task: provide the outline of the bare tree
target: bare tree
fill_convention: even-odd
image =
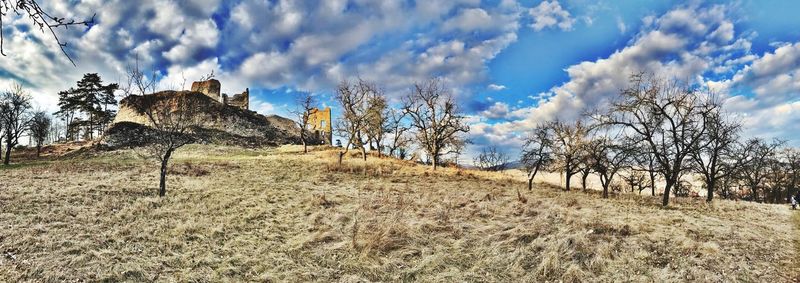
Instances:
[[[10,165],[11,149],[19,143],[19,139],[27,129],[28,131],[31,120],[31,98],[19,84],[14,84],[11,89],[0,94],[0,123],[3,129],[5,144],[5,157],[3,161],[4,165]]]
[[[382,154],[383,141],[388,131],[389,122],[388,103],[384,95],[382,90],[376,88],[367,99],[367,105],[364,131],[367,137],[370,150],[377,150],[379,158]]]
[[[78,20],[54,16],[42,9],[36,0],[0,0],[0,54],[6,57],[4,46],[4,33],[5,21],[10,14],[11,17],[20,16],[27,18],[32,22],[33,26],[38,28],[43,33],[49,33],[57,42],[61,51],[74,66],[75,64],[71,57],[67,54],[65,48],[68,44],[61,41],[55,31],[57,28],[68,28],[71,26],[88,26],[94,22],[94,16],[89,20],[78,21]]]
[[[779,153],[784,164],[784,169],[786,173],[786,177],[784,181],[783,185],[785,189],[785,193],[786,201],[788,201],[790,196],[798,194],[798,185],[800,185],[800,151],[796,148],[786,148]]]
[[[663,176],[665,183],[662,205],[668,205],[671,190],[680,180],[680,176],[689,169],[686,161],[693,150],[695,150],[705,135],[706,129],[703,119],[707,113],[714,111],[718,105],[706,102],[696,90],[680,82],[663,80],[641,74],[632,75],[630,87],[622,91],[619,100],[611,103],[607,113],[596,118],[602,125],[622,127],[625,133],[631,134],[627,138],[638,143],[655,158],[656,167],[651,169],[657,171]]]
[[[38,111],[33,114],[33,117],[29,126],[30,137],[31,137],[36,147],[36,156],[39,157],[41,153],[41,148],[45,143],[51,130],[52,120],[45,111]]]
[[[746,165],[739,171],[741,179],[750,191],[750,197],[752,201],[762,202],[759,192],[764,189],[765,182],[769,176],[770,167],[776,158],[778,148],[785,143],[779,140],[775,140],[769,143],[759,138],[754,138],[747,141],[744,150]]]
[[[292,111],[291,111],[300,130],[300,138],[303,145],[303,149],[304,153],[308,153],[308,149],[307,145],[309,141],[308,133],[308,129],[310,121],[311,112],[315,110],[316,101],[310,93],[306,92],[297,92],[296,103],[296,108]]]
[[[411,92],[404,100],[403,110],[411,117],[411,125],[415,129],[418,142],[430,160],[433,170],[436,170],[443,155],[447,154],[449,149],[460,139],[459,134],[469,132],[469,126],[464,122],[464,118],[450,93],[439,79],[431,79],[423,83],[416,83]]]
[[[387,119],[388,123],[387,128],[390,134],[391,139],[387,146],[388,155],[393,156],[402,149],[406,148],[411,141],[411,139],[406,133],[412,128],[405,123],[406,112],[391,108],[388,111]]]
[[[590,163],[592,170],[598,174],[603,190],[603,198],[607,198],[609,188],[612,183],[614,178],[619,171],[629,166],[629,161],[633,151],[621,139],[617,139],[601,136],[588,143],[587,151],[590,156]]]
[[[553,156],[552,147],[554,143],[552,133],[548,127],[544,125],[540,125],[532,131],[526,139],[524,144],[520,161],[527,174],[528,184],[528,189],[532,191],[533,181],[538,172],[550,165],[553,161]]]
[[[568,123],[557,120],[550,122],[548,126],[553,131],[553,143],[552,145],[553,155],[557,165],[565,174],[565,190],[570,191],[570,185],[571,177],[577,173],[580,167],[581,156],[588,129],[587,129],[580,120],[573,123]]]
[[[176,150],[185,145],[196,141],[192,133],[200,124],[197,113],[198,105],[196,105],[196,100],[186,95],[178,94],[172,99],[159,100],[146,108],[145,113],[149,123],[154,131],[146,137],[147,145],[145,148],[149,155],[160,161],[160,171],[159,196],[163,197],[166,193],[166,178],[169,161]]]
[[[480,154],[474,158],[474,164],[482,170],[493,171],[501,171],[506,169],[507,164],[510,159],[508,155],[498,150],[496,146],[489,146],[483,148]]]
[[[354,82],[346,81],[341,81],[337,88],[335,98],[342,108],[342,117],[337,121],[336,130],[341,136],[347,137],[347,143],[339,153],[338,162],[341,165],[343,157],[349,150],[350,146],[354,146],[361,149],[363,159],[366,161],[367,158],[364,140],[365,135],[364,131],[367,123],[367,113],[369,99],[377,88],[372,84],[361,79]]]
[[[705,114],[704,121],[706,129],[706,133],[698,145],[698,149],[690,151],[690,156],[694,164],[695,172],[702,175],[707,191],[707,202],[713,201],[713,194],[719,184],[719,180],[725,178],[736,171],[738,167],[744,165],[742,162],[737,162],[732,156],[732,150],[738,138],[738,134],[740,129],[740,125],[734,122],[725,120],[720,111],[721,107]]]

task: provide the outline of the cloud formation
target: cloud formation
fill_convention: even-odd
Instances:
[[[606,57],[593,61],[585,61],[565,68],[569,78],[564,84],[553,87],[547,94],[536,97],[537,105],[514,110],[507,115],[507,121],[495,123],[479,122],[470,134],[474,137],[489,135],[497,140],[521,142],[520,138],[528,130],[543,122],[557,118],[571,120],[579,118],[585,111],[597,108],[601,109],[627,85],[630,75],[641,72],[656,74],[663,77],[686,80],[690,83],[707,86],[726,98],[726,107],[750,129],[749,133],[758,133],[781,137],[794,136],[789,131],[797,132],[800,120],[798,96],[800,85],[795,78],[800,74],[800,43],[781,46],[773,52],[758,56],[751,54],[750,34],[736,34],[734,26],[728,16],[729,8],[723,5],[707,6],[682,6],[669,11],[661,16],[647,20],[630,44]],[[708,77],[716,71],[739,70],[731,77],[720,80]],[[485,117],[498,118],[498,111],[486,111],[482,113]]]
[[[575,18],[572,18],[569,12],[563,9],[558,1],[543,1],[537,6],[528,10],[528,12],[533,19],[533,23],[530,25],[534,30],[539,31],[546,28],[553,27],[557,27],[562,30],[567,31],[572,29],[575,22]]]

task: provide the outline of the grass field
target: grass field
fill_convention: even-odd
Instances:
[[[707,203],[699,199],[676,198],[668,209],[660,208],[659,198],[621,194],[604,201],[597,193],[564,192],[544,183],[529,192],[517,175],[445,168],[434,173],[426,167],[396,160],[372,158],[366,163],[356,158],[346,158],[343,167],[336,166],[334,151],[317,151],[303,155],[294,147],[257,150],[193,145],[180,150],[170,173],[166,198],[157,198],[157,164],[128,151],[108,152],[0,169],[0,280],[9,282],[40,281],[179,281],[206,282],[229,281],[331,281],[352,282],[375,281],[498,281],[560,281],[729,281],[792,282],[798,278],[798,230],[800,218],[785,206],[726,201]],[[523,188],[520,201],[515,188]]]

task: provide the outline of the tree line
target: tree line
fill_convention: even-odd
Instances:
[[[102,80],[99,75],[90,72],[77,82],[77,86],[59,93],[59,110],[51,115],[45,111],[34,109],[31,95],[21,84],[15,84],[9,89],[0,93],[0,135],[3,149],[0,154],[5,166],[10,164],[12,151],[25,137],[29,137],[29,145],[35,147],[37,156],[40,155],[42,147],[48,143],[83,140],[92,140],[99,136],[113,120],[116,114],[117,101],[115,97],[115,91],[119,89],[118,84],[103,84]]]
[[[722,100],[712,93],[697,86],[676,80],[660,78],[652,74],[632,74],[628,86],[602,110],[585,111],[576,121],[555,120],[541,123],[526,133],[519,160],[521,168],[527,173],[528,189],[533,189],[533,179],[542,171],[562,172],[565,182],[564,190],[570,190],[577,181],[585,191],[589,175],[595,175],[600,181],[602,196],[607,198],[610,192],[628,188],[635,192],[649,191],[652,196],[661,195],[663,205],[668,205],[671,196],[689,196],[693,194],[692,180],[699,182],[708,202],[716,197],[774,203],[783,202],[798,191],[800,176],[800,150],[786,147],[784,141],[759,138],[743,139],[741,123],[725,111]],[[414,84],[400,100],[400,108],[391,107],[382,88],[374,83],[361,79],[341,81],[335,91],[335,99],[342,111],[334,129],[345,141],[339,153],[338,162],[352,149],[359,151],[362,159],[367,160],[367,150],[403,159],[411,159],[428,164],[434,169],[445,163],[454,164],[468,142],[463,136],[469,129],[463,114],[442,81],[436,78]],[[483,149],[474,159],[475,166],[483,170],[504,170],[511,157],[494,145]],[[294,112],[304,140],[308,137],[308,112],[315,103],[311,94],[301,93],[298,99],[299,110]]]
[[[621,91],[619,97],[612,101],[604,111],[590,111],[574,122],[557,120],[540,124],[527,134],[519,161],[528,175],[528,188],[532,189],[535,176],[543,170],[562,172],[565,178],[565,190],[571,190],[573,176],[580,176],[584,190],[589,174],[595,174],[600,180],[603,198],[607,198],[610,190],[620,190],[623,184],[631,190],[641,192],[649,189],[653,197],[660,190],[663,206],[668,205],[670,196],[688,196],[691,192],[691,178],[699,179],[706,194],[706,200],[710,202],[715,195],[727,199],[738,199],[774,203],[784,202],[798,191],[797,187],[800,176],[800,150],[785,147],[785,141],[758,138],[742,139],[742,123],[725,113],[722,101],[710,92],[676,80],[669,80],[646,74],[636,74],[631,77],[629,86]]]

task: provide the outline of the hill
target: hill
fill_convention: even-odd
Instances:
[[[522,190],[523,202],[518,198],[516,188],[525,188],[524,181],[507,174],[445,168],[431,173],[428,168],[404,161],[370,158],[366,163],[354,157],[346,158],[342,167],[336,166],[335,151],[320,150],[302,155],[297,147],[258,150],[193,144],[178,151],[165,198],[157,198],[157,166],[129,150],[106,152],[0,170],[0,254],[0,277],[6,281],[209,281],[422,281],[429,282],[492,281],[496,282],[733,281],[790,282],[798,278],[797,214],[785,206],[726,201],[705,202],[690,198],[676,198],[668,209],[661,208],[657,198],[623,194],[602,200],[597,193],[565,192],[543,183],[532,191]]]
[[[144,96],[130,96],[123,99],[120,103],[120,109],[111,127],[107,131],[103,140],[113,148],[133,146],[139,145],[143,141],[135,138],[146,136],[149,129],[149,122],[144,112],[155,105],[172,105],[178,102],[180,97],[185,97],[198,107],[196,114],[202,122],[199,129],[194,130],[196,137],[200,142],[227,145],[234,145],[251,147],[268,145],[299,144],[299,129],[293,121],[276,115],[266,116],[234,106],[222,104],[199,92],[183,91],[164,91]]]

